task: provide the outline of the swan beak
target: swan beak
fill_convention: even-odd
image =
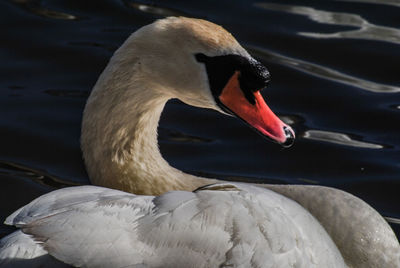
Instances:
[[[219,100],[226,109],[244,121],[262,135],[280,144],[285,147],[289,147],[293,144],[295,136],[294,131],[287,125],[280,120],[271,110],[267,105],[259,91],[254,92],[255,103],[251,104],[246,98],[240,87],[239,78],[240,72],[236,71],[229,80],[219,96]]]

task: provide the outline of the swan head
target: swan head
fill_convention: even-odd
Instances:
[[[293,130],[279,119],[269,108],[259,91],[266,87],[270,79],[270,75],[266,67],[253,58],[249,54],[236,40],[231,34],[221,27],[205,20],[180,17],[169,17],[155,22],[140,29],[133,34],[116,53],[118,59],[118,54],[134,58],[136,67],[139,71],[140,75],[139,79],[145,80],[149,86],[160,94],[172,98],[177,98],[190,105],[198,107],[213,109],[223,113],[238,117],[254,129],[261,135],[286,147],[292,145],[295,136]]]

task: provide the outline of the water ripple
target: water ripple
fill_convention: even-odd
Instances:
[[[178,142],[180,143],[184,142],[195,143],[209,143],[215,141],[213,140],[208,138],[197,136],[186,134],[185,133],[170,129],[162,127],[159,127],[159,135],[160,141]]]
[[[189,15],[176,9],[162,7],[151,4],[138,3],[131,1],[127,1],[125,0],[124,2],[127,6],[149,14],[164,16],[191,16]]]
[[[89,96],[89,92],[85,90],[75,90],[57,89],[49,89],[44,91],[44,93],[45,93],[52,96],[61,97],[70,97],[85,98],[85,99]]]
[[[54,19],[70,20],[74,20],[78,19],[78,17],[74,15],[65,13],[63,12],[52,10],[42,6],[42,5],[41,1],[35,0],[12,0],[12,2],[13,2],[29,12],[39,16]]]
[[[76,186],[81,184],[63,180],[47,173],[47,172],[34,169],[24,166],[20,164],[0,160],[0,174],[6,175],[10,177],[15,177],[28,178],[35,182],[43,185],[50,186],[56,188],[61,188],[69,186]]]
[[[400,7],[400,3],[399,0],[337,0],[335,1],[353,2],[357,2],[371,4],[384,5],[388,5],[398,7]]]
[[[342,73],[331,68],[326,67],[305,61],[284,56],[266,49],[255,46],[247,45],[246,48],[252,53],[256,56],[264,59],[267,61],[279,64],[319,77],[341,83],[352,86],[372,92],[381,93],[391,93],[400,92],[400,87],[388,85],[377,83],[359,78],[346,74]]]
[[[99,42],[91,41],[77,41],[73,42],[68,42],[69,45],[75,46],[92,47],[97,48],[101,48],[106,50],[109,52],[113,52],[119,47],[117,47],[113,45],[107,44]]]
[[[335,25],[356,27],[356,30],[342,31],[331,33],[323,33],[301,32],[298,33],[299,35],[316,38],[346,38],[370,40],[392,42],[390,43],[400,44],[400,30],[390,27],[374,25],[359,15],[348,13],[324,11],[315,9],[310,7],[265,3],[256,3],[255,6],[269,10],[285,12],[292,14],[307,16],[310,20],[324,24],[331,24]]]
[[[349,146],[361,148],[376,149],[382,149],[383,147],[382,145],[365,142],[359,141],[353,139],[349,136],[345,134],[341,133],[327,131],[317,130],[306,130],[302,135],[302,137],[307,139],[327,142],[336,144]]]
[[[400,220],[399,218],[387,217],[383,217],[385,218],[387,222],[394,224],[400,224]]]

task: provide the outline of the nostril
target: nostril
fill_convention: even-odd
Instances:
[[[285,147],[289,147],[293,145],[295,138],[294,132],[293,131],[290,127],[286,126],[283,127],[286,138],[286,140],[282,145]]]

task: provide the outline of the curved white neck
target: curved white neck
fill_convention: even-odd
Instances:
[[[81,144],[83,153],[90,179],[94,184],[113,188],[139,194],[157,195],[172,190],[193,190],[200,186],[215,182],[216,181],[197,177],[182,172],[170,166],[164,159],[159,151],[157,139],[157,127],[163,109],[169,98],[155,85],[151,85],[134,76],[135,64],[131,64],[125,68],[114,68],[113,60],[104,71],[94,88],[88,100],[83,116]],[[118,63],[119,66],[124,65],[123,61]]]

